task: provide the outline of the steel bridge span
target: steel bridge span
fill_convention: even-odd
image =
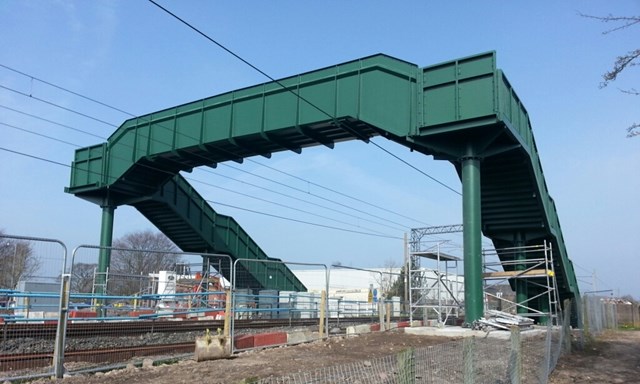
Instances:
[[[244,158],[257,155],[268,157],[275,151],[301,152],[303,148],[318,145],[329,147],[346,140],[368,141],[371,137],[381,136],[436,159],[449,161],[461,177],[463,196],[465,303],[465,322],[470,323],[483,316],[481,234],[491,239],[497,249],[549,242],[555,250],[555,268],[560,300],[577,297],[579,293],[573,266],[567,254],[554,201],[549,195],[527,111],[502,71],[497,68],[495,51],[424,67],[380,54],[218,95],[127,120],[104,143],[76,150],[72,166],[70,186],[65,191],[99,205],[102,209],[101,246],[111,246],[114,208],[126,204],[135,207],[185,252],[228,253],[233,259],[270,259],[232,217],[218,214],[178,172],[201,166],[212,166],[225,161],[241,162]],[[259,287],[287,290],[305,290],[304,285],[285,267],[270,263],[245,263],[241,260],[237,276]],[[110,256],[107,248],[100,254],[99,271],[106,272]],[[537,292],[516,287],[519,297],[535,298]]]

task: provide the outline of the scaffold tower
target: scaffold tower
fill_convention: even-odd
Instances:
[[[559,317],[561,312],[558,295],[552,248],[550,244],[546,242],[541,245],[507,248],[483,251],[485,307],[487,307],[491,301],[498,302],[502,311],[516,313],[522,316],[533,318],[539,324],[559,325],[562,321]],[[516,293],[511,297],[494,288],[507,285]]]
[[[447,225],[412,229],[411,236],[409,257],[406,268],[409,272],[408,294],[410,319],[419,318],[423,320],[435,320],[438,326],[442,326],[451,318],[458,318],[463,304],[463,291],[464,278],[459,274],[458,263],[461,259],[455,256],[442,252],[442,246],[449,241],[437,241],[426,246],[422,239],[428,235],[445,234],[449,233],[462,232],[462,225]],[[422,260],[429,260],[435,268],[427,269],[422,266]]]

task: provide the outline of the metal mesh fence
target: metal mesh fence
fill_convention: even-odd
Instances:
[[[59,240],[14,236],[0,236],[0,326],[1,330],[0,357],[0,382],[3,377],[15,377],[35,375],[52,370],[56,351],[56,335],[63,331],[59,330],[60,299],[61,287],[60,280],[65,267],[67,249]]]
[[[594,337],[600,334],[605,330],[610,329],[614,329],[618,327],[618,323],[617,304],[613,301],[605,297],[590,295],[586,295],[582,297],[582,321],[584,329],[584,335],[588,338]]]
[[[327,322],[328,315],[326,295],[328,284],[327,266],[323,264],[288,262],[275,259],[266,260],[246,259],[237,259],[233,264],[232,273],[233,274],[231,320],[232,350],[235,351],[261,347],[260,342],[255,342],[249,337],[242,339],[236,339],[244,333],[237,324],[244,321],[264,321],[274,324],[291,325],[293,320],[297,320],[299,324],[318,325],[319,335],[326,335],[328,331]],[[312,272],[313,279],[308,286],[303,285],[295,273],[296,268]],[[290,343],[285,334],[274,336],[279,344]]]
[[[142,250],[81,246],[74,250],[69,270],[70,278],[68,294],[69,299],[67,328],[64,338],[66,371],[71,373],[105,368],[121,364],[141,364],[145,357],[181,354],[193,354],[195,338],[210,328],[214,330],[223,326],[226,290],[230,287],[231,261],[227,255],[197,254],[158,250]],[[98,268],[100,257],[106,250],[111,254],[111,268],[103,272]]]
[[[292,373],[285,376],[264,378],[256,382],[262,384],[299,383],[378,383],[383,384],[432,383],[436,384],[453,383],[546,383],[564,349],[565,343],[570,331],[569,322],[569,314],[565,313],[562,326],[535,327],[534,329],[521,332],[519,328],[514,328],[510,333],[498,332],[483,338],[471,337],[422,348],[408,349],[393,355],[350,364],[320,368],[312,371]]]
[[[226,297],[230,291],[233,298],[231,337],[241,335],[242,331],[234,332],[233,321],[245,319],[272,322],[309,319],[311,325],[327,332],[330,324],[327,319],[348,317],[346,307],[333,302],[322,293],[330,290],[330,278],[326,266],[276,261],[262,269],[250,266],[254,261],[245,262],[243,273],[238,273],[228,256],[156,251],[144,251],[139,255],[147,260],[163,257],[163,262],[157,261],[152,271],[115,268],[99,273],[97,265],[104,248],[88,246],[78,247],[72,255],[72,263],[66,264],[66,247],[56,240],[3,236],[0,240],[0,323],[2,342],[0,348],[0,381],[58,375],[63,362],[66,372],[74,373],[128,364],[140,364],[146,356],[192,356],[195,338],[206,330],[222,327]],[[490,383],[544,383],[571,340],[569,322],[572,314],[564,311],[561,324],[537,328],[533,331],[515,332],[505,338],[466,338],[424,348],[409,349],[398,354],[356,363],[291,374],[285,377],[262,379],[261,383]],[[591,337],[618,326],[618,310],[616,301],[603,297],[585,296],[577,306],[586,336]],[[297,267],[314,271],[320,278],[303,293],[287,288],[297,280],[287,273]],[[111,257],[119,253],[135,259],[138,250],[111,248]],[[376,306],[356,309],[355,317],[375,315]],[[270,280],[274,281],[273,289],[261,289],[253,285],[260,278],[262,287]],[[26,255],[39,267],[30,271],[24,268]],[[247,271],[262,271],[263,275],[248,276]],[[565,303],[565,311],[573,306]],[[360,271],[367,276],[372,271]]]

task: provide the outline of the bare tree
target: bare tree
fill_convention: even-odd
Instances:
[[[109,273],[109,292],[118,295],[132,295],[145,288],[144,283],[150,273],[156,273],[162,270],[174,270],[177,264],[182,262],[181,256],[169,252],[175,252],[179,250],[163,233],[148,231],[141,231],[128,234],[114,241],[113,248],[130,249],[124,250],[113,249],[111,257],[111,263]]]
[[[0,288],[10,289],[14,289],[20,280],[25,280],[34,276],[39,269],[40,265],[38,258],[34,254],[32,245],[28,241],[24,241],[8,238],[0,238]],[[0,236],[4,234],[0,231]]]
[[[70,289],[71,293],[92,293],[94,274],[98,264],[93,263],[78,263],[73,266],[73,270],[71,278]]]
[[[627,53],[617,57],[614,63],[613,68],[603,74],[603,82],[601,82],[600,87],[603,88],[609,85],[609,83],[616,80],[620,74],[628,68],[639,65],[640,57],[640,49],[636,48],[629,51]],[[615,16],[611,15],[603,16],[599,16],[587,15],[580,13],[580,16],[597,20],[604,23],[611,23],[613,27],[603,32],[604,35],[614,32],[626,29],[635,25],[640,25],[640,16]],[[640,136],[640,123],[634,123],[627,128],[627,137]],[[621,89],[621,92],[636,96],[640,96],[640,92],[634,88],[629,89]]]
[[[399,277],[399,264],[395,260],[389,259],[384,262],[382,274],[380,275],[376,275],[376,282],[381,289],[380,296],[384,298],[389,299],[397,294],[393,289],[396,284]]]

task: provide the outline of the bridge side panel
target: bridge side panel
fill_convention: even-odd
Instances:
[[[238,140],[248,140],[248,144],[261,144],[258,138],[265,139],[265,133],[286,138],[298,135],[303,139],[305,135],[299,131],[299,127],[313,128],[315,124],[346,118],[363,121],[375,127],[381,127],[397,136],[406,136],[415,124],[417,66],[382,56],[371,58],[336,66],[281,80],[286,89],[275,83],[268,83],[227,93],[126,121],[110,138],[108,144],[110,153],[107,170],[112,179],[120,178],[135,163],[144,158],[152,159],[184,151],[194,154],[187,167],[202,165],[213,157],[206,153],[217,147],[232,145]],[[226,161],[234,156],[221,153],[214,157],[219,161]],[[287,147],[270,146],[269,151],[287,150]],[[307,138],[303,146],[319,144]]]

